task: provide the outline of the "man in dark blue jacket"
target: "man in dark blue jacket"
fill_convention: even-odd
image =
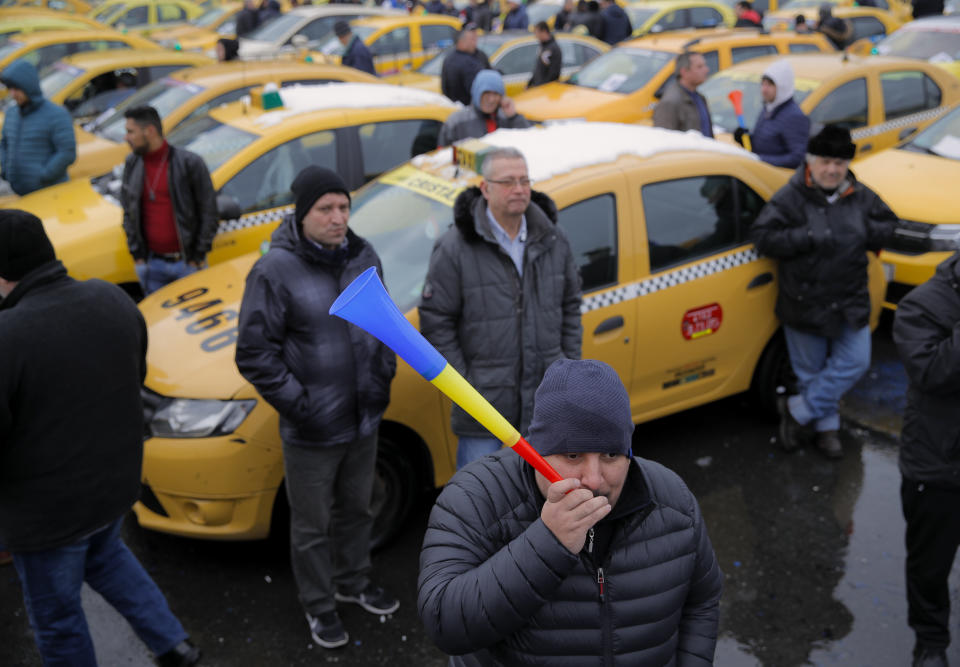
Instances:
[[[614,45],[625,39],[629,38],[633,31],[632,25],[628,16],[624,10],[612,0],[601,0],[600,4],[601,8],[601,15],[603,23],[603,41],[609,44]]]
[[[441,71],[441,91],[447,98],[465,105],[471,105],[471,90],[475,77],[481,70],[490,69],[489,61],[485,53],[477,48],[478,40],[477,25],[468,22],[461,30],[457,37],[454,49],[445,56]]]
[[[600,361],[562,359],[550,365],[537,391],[528,441],[564,479],[552,484],[508,448],[482,458],[458,471],[440,495],[430,515],[420,560],[418,608],[428,634],[451,658],[451,667],[549,665],[553,667],[662,665],[711,666],[717,637],[722,576],[696,499],[678,476],[657,463],[632,456],[633,427],[628,392],[612,367]]]
[[[780,167],[795,169],[803,163],[809,136],[810,121],[794,100],[794,73],[788,61],[781,60],[773,63],[764,71],[761,81],[761,90],[763,106],[752,132],[750,132],[751,150],[767,163]],[[743,146],[743,137],[748,131],[738,127],[733,136]]]
[[[364,270],[374,265],[382,275],[380,260],[371,245],[348,229],[351,198],[344,182],[336,172],[310,165],[298,174],[291,187],[295,198],[295,214],[286,218],[272,236],[270,250],[258,260],[248,275],[240,311],[236,363],[241,373],[279,414],[284,457],[285,485],[290,508],[291,560],[300,598],[314,642],[328,649],[345,645],[349,639],[336,610],[337,602],[352,602],[377,615],[395,612],[400,602],[370,582],[371,504],[379,424],[389,399],[389,386],[395,371],[395,355],[374,337],[328,312],[336,297]]]
[[[503,30],[528,30],[529,22],[527,11],[521,0],[507,0],[508,11],[503,21]]]
[[[76,142],[71,116],[65,109],[44,98],[36,68],[26,60],[17,60],[6,68],[0,76],[0,83],[6,86],[17,106],[7,110],[0,139],[0,177],[8,181],[15,194],[23,195],[48,186],[67,181],[67,168],[76,160]]]
[[[376,72],[371,52],[359,37],[353,34],[348,23],[342,20],[335,23],[334,30],[335,34],[345,49],[342,58],[342,65],[360,70],[376,76]]]

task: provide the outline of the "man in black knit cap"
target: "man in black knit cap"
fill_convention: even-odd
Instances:
[[[272,236],[270,250],[258,260],[248,276],[241,306],[236,358],[239,371],[279,413],[285,465],[285,485],[291,513],[291,555],[294,574],[313,640],[327,649],[345,645],[349,638],[337,613],[336,602],[355,602],[373,614],[393,614],[400,602],[369,581],[372,517],[370,507],[374,477],[379,423],[389,400],[389,387],[396,368],[395,354],[367,332],[327,313],[334,300],[362,272],[373,265],[383,276],[380,260],[372,246],[348,228],[351,199],[344,181],[334,171],[311,165],[300,172],[290,187],[295,197],[295,213],[286,217]]]
[[[144,321],[132,300],[118,287],[99,280],[77,281],[68,276],[37,217],[21,210],[0,210],[0,381],[0,540],[13,554],[35,640],[45,665],[95,666],[96,658],[81,601],[81,587],[85,581],[125,617],[163,667],[196,665],[200,658],[199,650],[187,641],[187,634],[169,608],[162,593],[120,537],[122,520],[139,496],[144,416],[140,391],[146,368],[147,335]]]

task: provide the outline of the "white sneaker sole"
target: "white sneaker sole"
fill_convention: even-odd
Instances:
[[[358,604],[370,613],[374,614],[383,615],[391,614],[398,610],[400,604],[398,600],[390,608],[377,608],[364,602],[360,597],[343,595],[339,593],[335,593],[335,600],[338,602],[346,602]]]
[[[349,634],[345,631],[343,638],[332,642],[324,640],[311,629],[311,637],[314,642],[324,648],[330,649],[342,647],[349,642]],[[306,615],[308,623],[310,623],[310,619],[309,615]]]

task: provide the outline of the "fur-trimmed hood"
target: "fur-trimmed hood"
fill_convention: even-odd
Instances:
[[[477,242],[485,239],[477,230],[475,212],[478,201],[484,200],[479,186],[472,186],[459,194],[454,204],[454,221],[458,229],[468,242]],[[532,218],[536,225],[536,219],[541,217],[535,213],[543,213],[542,217],[552,225],[556,225],[558,218],[558,211],[555,203],[547,194],[532,189],[531,194],[531,202],[525,213],[530,226]]]

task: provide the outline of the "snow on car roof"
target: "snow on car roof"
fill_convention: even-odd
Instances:
[[[271,127],[295,115],[316,111],[333,109],[411,106],[445,106],[453,108],[460,106],[442,95],[414,88],[385,84],[351,83],[325,83],[313,85],[295,85],[282,88],[280,94],[284,104],[283,108],[263,113],[253,122],[264,127]]]
[[[535,181],[541,181],[590,165],[613,162],[622,156],[631,155],[647,158],[662,153],[686,151],[706,151],[759,159],[756,155],[737,146],[706,138],[697,131],[681,132],[648,126],[578,121],[552,123],[545,127],[526,129],[501,129],[482,137],[481,141],[492,146],[516,148],[526,156],[530,178]],[[452,163],[451,149],[413,159],[413,165],[435,169]]]

